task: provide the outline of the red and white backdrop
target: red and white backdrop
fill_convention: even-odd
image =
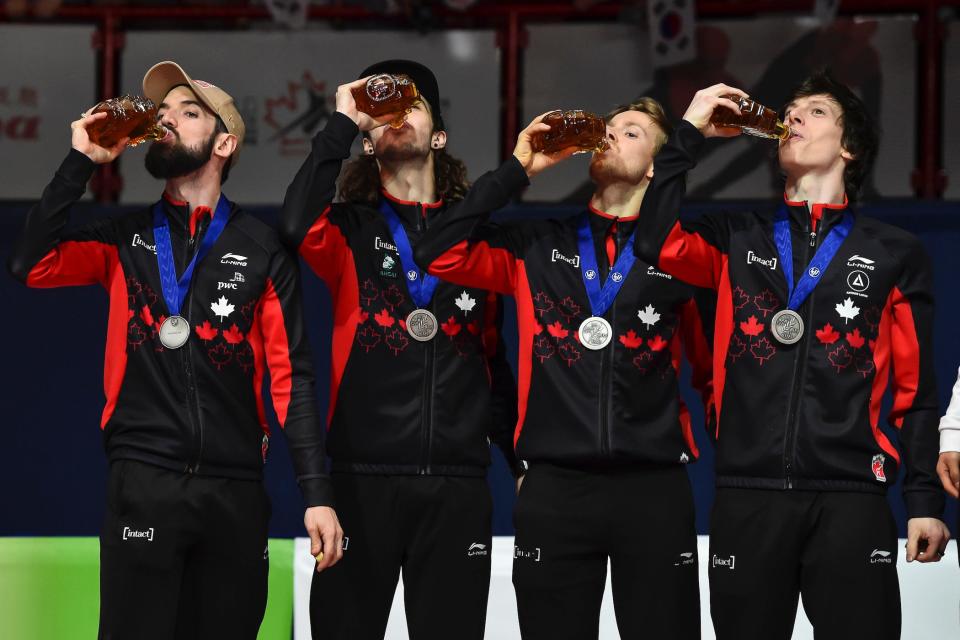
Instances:
[[[0,172],[0,200],[36,199],[70,147],[71,134],[69,124],[95,101],[95,54],[91,45],[94,29],[89,26],[40,26],[7,24],[0,26],[0,156],[3,160]]]

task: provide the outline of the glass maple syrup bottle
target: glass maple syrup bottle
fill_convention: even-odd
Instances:
[[[96,121],[87,127],[87,133],[92,143],[109,149],[124,137],[130,137],[127,146],[133,147],[147,141],[161,140],[166,136],[167,130],[157,122],[157,108],[151,100],[138,96],[124,96],[103,101],[94,107],[90,115],[106,111],[109,117]]]
[[[389,123],[391,127],[398,128],[403,126],[405,114],[409,113],[415,103],[421,99],[418,89],[412,79],[406,75],[378,74],[370,77],[364,87],[355,87],[351,91],[358,109],[374,118],[391,113],[403,113],[401,117]]]
[[[790,128],[778,119],[776,111],[758,103],[751,99],[733,94],[721,96],[739,104],[741,110],[740,114],[723,107],[716,108],[710,120],[715,125],[722,127],[740,128],[744,133],[758,137],[783,140],[787,139],[791,133]]]
[[[557,110],[543,116],[542,122],[551,126],[549,131],[536,133],[532,136],[531,143],[534,152],[554,153],[569,147],[577,147],[576,153],[604,152],[608,147],[606,137],[606,124],[603,118],[592,113],[581,110],[573,110],[561,111]]]

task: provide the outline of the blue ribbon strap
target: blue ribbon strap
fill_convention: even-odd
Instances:
[[[386,200],[381,199],[379,209],[387,223],[398,251],[409,293],[415,305],[419,308],[428,308],[434,292],[440,281],[437,277],[421,271],[414,261],[412,247],[402,222],[397,214]]]
[[[780,207],[775,216],[774,227],[774,239],[787,284],[788,299],[787,308],[796,311],[815,288],[852,228],[854,223],[853,215],[848,211],[844,212],[841,222],[830,231],[814,255],[798,282],[794,287],[793,257],[788,208],[785,204]]]
[[[609,309],[626,280],[636,260],[633,250],[635,235],[631,235],[614,264],[610,268],[606,280],[601,287],[599,280],[599,273],[595,247],[588,213],[583,213],[578,223],[578,244],[582,277],[591,307],[592,316],[601,316]]]
[[[169,314],[178,315],[189,290],[196,265],[207,255],[225,228],[230,212],[230,203],[221,193],[211,222],[198,249],[182,274],[177,279],[169,229],[169,222],[163,208],[162,202],[158,202],[153,209],[154,236],[163,295]]]

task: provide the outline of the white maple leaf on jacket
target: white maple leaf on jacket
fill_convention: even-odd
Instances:
[[[476,304],[476,299],[470,297],[468,293],[464,290],[459,297],[455,299],[455,305],[462,310],[465,314],[472,310]]]
[[[211,308],[217,317],[221,318],[221,321],[230,315],[236,307],[228,301],[224,296],[221,296],[218,301],[211,303]]]
[[[649,304],[643,309],[638,312],[638,316],[648,329],[652,326],[657,323],[661,316],[656,312],[654,306]]]

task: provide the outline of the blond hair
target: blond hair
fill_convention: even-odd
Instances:
[[[604,119],[608,123],[615,116],[628,111],[634,111],[646,114],[651,118],[660,131],[660,135],[657,136],[654,148],[654,155],[656,155],[665,143],[673,129],[661,104],[653,98],[644,96],[636,99],[628,104],[618,106],[605,115]]]

